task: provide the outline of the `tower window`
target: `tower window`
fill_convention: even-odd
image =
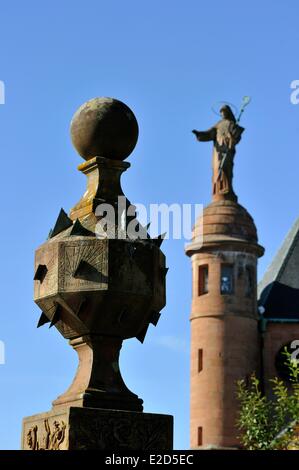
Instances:
[[[203,351],[204,350],[200,349],[198,351],[198,372],[201,372],[203,368]]]
[[[203,431],[202,427],[198,427],[198,446],[201,446],[203,441]]]
[[[224,263],[221,267],[221,268],[220,290],[222,295],[229,294],[233,294],[234,290],[233,268],[233,265],[225,264]]]
[[[251,267],[246,267],[245,273],[246,277],[246,281],[245,279],[246,285],[245,290],[245,294],[247,297],[251,297],[253,293],[254,287],[253,275],[253,271]]]
[[[198,280],[198,295],[202,295],[208,293],[208,265],[201,265],[203,266],[199,266],[199,268],[198,275],[199,273]]]

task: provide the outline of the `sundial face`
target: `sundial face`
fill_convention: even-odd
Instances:
[[[88,240],[72,241],[68,241],[60,245],[59,252],[60,265],[59,266],[59,291],[98,290],[108,288],[108,271],[107,248],[107,240],[95,240]]]
[[[60,293],[69,291],[92,290],[98,290],[103,289],[107,286],[108,280],[107,241],[94,239],[90,240],[72,240],[54,243],[55,242],[48,243],[43,246],[36,252],[35,267],[35,272],[41,271],[40,267],[44,267],[45,275],[35,279],[34,299],[36,300]],[[82,271],[85,270],[86,274]]]
[[[51,325],[55,325],[64,337],[69,338],[88,333],[113,335],[126,338],[136,336],[142,327],[155,319],[165,304],[165,258],[160,249],[148,242],[135,242],[120,240],[99,239],[90,237],[69,236],[46,242],[36,251],[35,268],[35,281],[34,299],[43,312],[41,325],[49,321]]]

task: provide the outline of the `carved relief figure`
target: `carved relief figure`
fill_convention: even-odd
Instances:
[[[37,431],[38,427],[36,426],[32,427],[34,428],[30,428],[27,434],[27,443],[28,447],[32,450],[38,450]]]
[[[66,426],[64,422],[59,423],[59,422],[55,420],[53,424],[54,425],[54,429],[52,433],[51,435],[50,433],[50,450],[59,450],[60,443],[61,444],[64,440],[65,436],[65,432]]]
[[[66,426],[64,421],[59,422],[55,420],[53,423],[53,430],[51,430],[48,419],[45,419],[44,422],[45,432],[42,438],[42,443],[41,445],[38,439],[38,426],[36,425],[29,429],[27,436],[27,444],[30,450],[59,450],[60,445],[64,441],[65,437],[65,432]]]

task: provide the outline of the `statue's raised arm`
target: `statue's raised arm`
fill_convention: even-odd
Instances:
[[[207,131],[200,131],[194,130],[192,131],[195,135],[198,141],[214,141],[213,158],[213,173],[212,184],[213,200],[226,199],[238,200],[235,194],[232,185],[234,157],[236,152],[235,147],[240,141],[244,128],[239,126],[231,109],[227,104],[220,109],[222,119]]]
[[[202,131],[192,130],[192,131],[195,135],[198,141],[215,141],[216,137],[216,129],[217,128],[213,127],[206,131]]]

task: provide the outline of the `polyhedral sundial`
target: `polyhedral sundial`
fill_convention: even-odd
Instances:
[[[37,326],[48,324],[55,327],[70,343],[79,355],[79,365],[76,376],[68,390],[54,401],[52,411],[46,415],[48,422],[46,429],[58,429],[57,421],[50,423],[53,413],[69,413],[64,420],[71,421],[71,410],[84,409],[110,410],[115,420],[120,410],[139,412],[143,410],[143,401],[126,387],[119,369],[119,355],[123,340],[135,337],[143,342],[150,323],[156,325],[159,319],[160,311],[165,305],[165,279],[167,271],[165,257],[160,248],[163,238],[159,237],[152,239],[147,232],[147,227],[142,227],[138,222],[129,200],[124,197],[120,182],[121,175],[131,165],[123,160],[129,156],[136,144],[138,136],[138,124],[132,111],[122,102],[109,98],[95,98],[82,105],[74,115],[71,125],[72,142],[79,153],[86,161],[77,168],[87,176],[87,189],[80,201],[71,209],[69,216],[62,208],[47,241],[36,250],[34,282],[34,299],[42,312]],[[97,209],[104,203],[115,210],[115,227],[114,238],[102,223],[104,215]],[[24,448],[41,448],[42,432],[31,426],[27,433],[28,441]],[[131,222],[135,222],[136,232],[132,237],[127,229]],[[130,216],[124,218],[128,207],[131,207]],[[146,422],[150,422],[147,414],[141,413]],[[78,448],[77,444],[69,444],[66,448]],[[122,200],[122,210],[119,205],[120,196]],[[131,442],[126,448],[135,447]],[[101,227],[100,237],[98,231],[99,223]],[[159,420],[162,415],[153,415]],[[60,425],[64,430],[65,421]],[[127,419],[134,419],[127,414]]]
[[[79,354],[79,366],[74,379],[68,390],[55,400],[50,411],[23,418],[22,448],[29,450],[138,450],[172,449],[173,416],[143,412],[142,400],[125,386],[119,368],[119,355],[123,340],[135,337],[143,342],[150,323],[156,325],[159,319],[160,311],[165,305],[165,257],[160,248],[164,237],[150,238],[146,227],[142,227],[137,220],[135,209],[124,195],[120,183],[121,174],[131,165],[124,161],[134,149],[138,136],[138,124],[132,111],[122,102],[109,98],[95,98],[82,105],[74,115],[71,125],[72,140],[77,151],[86,160],[78,167],[87,177],[87,190],[68,215],[62,208],[46,242],[35,251],[34,300],[42,311],[38,324],[54,326]]]

